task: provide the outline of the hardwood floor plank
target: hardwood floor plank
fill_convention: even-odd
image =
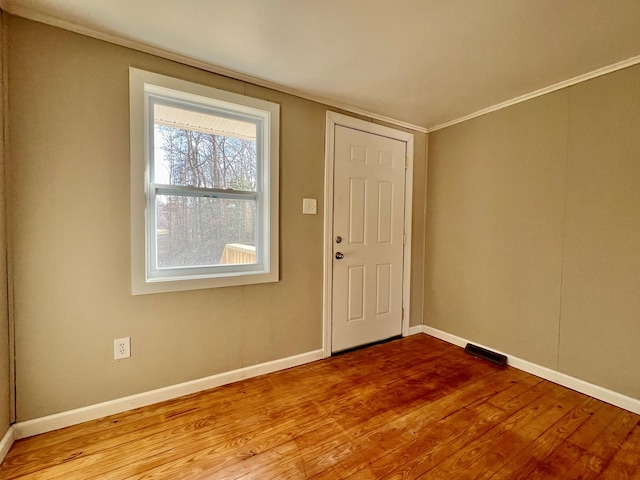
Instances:
[[[552,389],[552,384],[541,382],[520,393],[517,401],[514,399],[501,407],[496,407],[488,398],[486,404],[477,404],[472,408],[461,410],[458,416],[445,417],[432,425],[427,433],[413,444],[407,446],[401,450],[396,455],[387,457],[370,465],[370,469],[376,474],[377,478],[394,480],[416,478],[427,474],[435,467],[446,461],[456,452],[465,451],[468,445],[492,431],[498,426],[509,419],[525,406],[540,399]]]
[[[451,446],[462,432],[466,442],[492,427],[504,418],[504,412],[486,403],[460,409],[440,419],[440,425],[434,418],[424,423],[418,428],[405,434],[404,439],[399,435],[394,435],[394,431],[380,430],[377,434],[363,439],[372,443],[362,443],[357,455],[348,458],[330,471],[323,472],[316,478],[342,478],[349,477],[360,470],[365,469],[375,473],[375,478],[382,478],[386,468],[395,475],[400,469],[404,469],[405,465],[399,458],[406,458],[406,451],[403,447],[410,445],[414,447],[413,451],[429,448],[433,454],[444,445]],[[458,426],[467,425],[463,430],[453,426],[454,422]],[[405,457],[398,457],[400,453],[405,453]]]
[[[565,440],[542,462],[532,471],[526,476],[527,480],[545,480],[562,478],[580,459],[585,454],[583,449]]]
[[[515,456],[491,477],[492,480],[505,479],[517,480],[530,478],[532,474],[544,460],[556,450],[562,442],[566,439],[592,416],[603,403],[593,398],[588,399],[568,412],[539,436],[525,449]]]
[[[601,475],[603,479],[636,479],[640,478],[640,420],[626,438],[621,447],[608,465],[604,469]]]
[[[468,445],[464,451],[455,454],[432,470],[428,472],[428,479],[445,479],[486,478],[526,447],[545,430],[555,423],[565,413],[568,408],[572,408],[582,397],[577,393],[553,386],[548,394],[540,398],[532,404],[520,409],[513,415],[485,435]]]
[[[604,434],[602,433],[613,424],[617,417],[621,417],[625,411],[608,404],[603,403],[601,407],[579,428],[566,440],[586,451],[592,447],[595,441]]]
[[[314,419],[308,424],[300,425],[295,433],[290,434],[300,438],[307,434],[314,438],[314,444],[318,443],[317,434],[322,434],[324,446],[333,440],[332,432],[330,428],[333,424],[340,435],[349,425],[361,423],[362,418],[375,417],[374,412],[368,404],[375,405],[379,409],[389,408],[388,404],[382,401],[377,396],[379,387],[373,389],[362,388],[357,393],[342,394],[340,400],[327,403],[319,403],[319,407],[324,414],[316,416],[320,422]],[[410,392],[414,397],[422,395],[426,392],[432,392],[436,389],[428,383],[424,383],[420,388],[408,389],[402,384],[391,385],[383,391],[388,400],[403,403],[407,401],[407,396],[403,397],[403,392]],[[181,468],[180,460],[174,466],[164,465],[156,467],[166,472]],[[413,375],[421,377],[425,374],[420,371]],[[364,409],[371,409],[367,415],[362,415]],[[411,383],[411,376],[406,380]],[[394,388],[399,391],[395,393]]]
[[[355,351],[299,367],[273,373],[16,442],[0,467],[0,478],[87,480],[198,479],[362,479],[469,478],[628,478],[639,477],[640,417],[509,367],[501,368],[467,354],[461,349],[423,334]]]
[[[481,405],[496,392],[504,390],[511,385],[508,373],[500,375],[495,372],[491,375],[479,378],[461,388],[457,388],[448,395],[428,403],[420,402],[418,408],[412,409],[408,406],[404,409],[406,413],[389,412],[391,418],[381,416],[348,431],[348,435],[356,446],[358,455],[344,455],[342,461],[329,472],[322,474],[317,478],[339,478],[346,477],[361,469],[366,468],[380,458],[387,456],[403,446],[414,443],[420,436],[424,436],[425,430],[443,419],[465,411],[475,405]],[[483,414],[488,417],[492,413],[487,411]]]
[[[584,452],[582,456],[571,467],[561,478],[570,479],[579,479],[583,480],[596,479],[600,478],[600,473],[605,466],[606,462],[601,458],[596,455]]]
[[[640,419],[640,416],[620,409],[622,413],[614,418],[612,422],[606,426],[602,432],[593,442],[586,451],[590,458],[588,463],[590,470],[594,470],[598,464],[603,467],[609,462],[622,446],[631,430],[635,427]],[[598,474],[599,470],[594,473]],[[597,459],[601,459],[600,463]]]
[[[586,452],[585,448],[589,447],[612,420],[617,416],[622,414],[622,410],[599,401],[599,408],[566,439],[541,463],[528,475],[527,480],[548,479],[567,478],[580,478],[588,472],[589,468],[584,469],[590,464],[594,466],[601,465],[592,470],[597,473],[601,470],[603,462],[600,458]],[[568,475],[573,470],[574,474]]]

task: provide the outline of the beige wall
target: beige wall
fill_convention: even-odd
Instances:
[[[11,406],[10,387],[11,383],[9,361],[10,357],[9,338],[9,330],[7,286],[6,243],[6,224],[5,177],[4,130],[5,123],[4,118],[5,104],[4,91],[4,47],[5,15],[0,12],[0,83],[3,87],[0,97],[0,439],[4,436],[10,425],[11,413]]]
[[[325,106],[216,75],[145,54],[14,17],[9,17],[9,93],[10,101],[9,214],[12,221],[17,369],[17,419],[21,421],[322,348],[322,287],[323,217],[301,215],[302,197],[319,198],[320,213],[323,198]],[[129,242],[129,135],[128,70],[131,66],[277,102],[281,105],[281,167],[280,178],[281,282],[272,284],[139,296],[130,295]],[[113,361],[113,338],[132,336],[132,358],[119,362]],[[425,135],[416,133],[416,163],[424,184]],[[412,301],[421,306],[422,267],[416,264]],[[419,194],[424,195],[424,185],[418,185]]]
[[[577,86],[569,90],[570,117],[566,199],[565,241],[559,352],[559,369],[563,372],[640,399],[640,65]]]
[[[635,398],[640,398],[640,320],[640,132],[640,66],[635,66],[459,124],[430,134],[425,274],[425,324]]]

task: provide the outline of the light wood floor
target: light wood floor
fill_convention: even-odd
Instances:
[[[640,435],[639,416],[509,367],[503,369],[465,354],[463,350],[422,334],[298,367],[20,441],[14,445],[0,468],[0,478],[66,479],[263,479],[389,479],[412,478],[444,479],[489,478],[496,479],[585,478],[611,479],[640,478]]]

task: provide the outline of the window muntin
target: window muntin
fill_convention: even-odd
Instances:
[[[277,173],[278,105],[169,78],[131,68],[132,148],[132,289],[135,294],[278,281],[277,246]],[[144,243],[142,250],[135,220],[141,217],[140,207],[135,200],[140,185],[136,180],[134,152],[141,153],[133,121],[141,116],[134,111],[134,103],[144,108]],[[144,250],[144,284],[138,267]],[[173,89],[168,85],[186,88]]]

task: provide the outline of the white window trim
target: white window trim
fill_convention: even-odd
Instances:
[[[279,281],[278,207],[279,173],[279,105],[270,102],[201,85],[129,67],[130,89],[130,149],[131,159],[130,170],[131,212],[131,292],[135,295],[273,282]],[[231,110],[256,115],[257,110],[263,112],[263,121],[267,126],[268,135],[263,135],[261,149],[266,158],[263,168],[263,209],[261,213],[266,220],[263,224],[263,247],[268,254],[261,268],[247,270],[246,265],[231,272],[225,272],[209,275],[190,275],[179,277],[150,278],[148,268],[148,221],[147,214],[149,162],[147,152],[149,142],[145,119],[147,92],[173,95],[176,91],[181,92],[181,97],[202,104],[214,102],[216,106],[226,102]]]

